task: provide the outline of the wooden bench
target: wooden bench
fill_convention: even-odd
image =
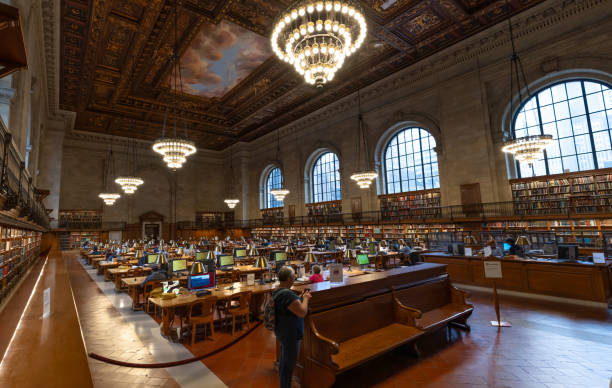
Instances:
[[[382,295],[369,298],[363,301],[309,315],[306,322],[310,335],[304,340],[309,342],[310,354],[304,354],[304,362],[308,364],[311,376],[304,376],[305,380],[311,378],[315,380],[305,386],[329,387],[334,383],[337,374],[350,369],[400,346],[412,342],[425,333],[416,327],[416,319],[418,315],[415,310],[402,305],[390,292]]]
[[[393,293],[398,300],[419,316],[416,320],[416,327],[424,331],[431,332],[443,327],[453,325],[469,331],[470,328],[467,321],[473,311],[473,306],[465,301],[469,294],[454,287],[448,277],[423,284],[416,287],[407,288],[399,291],[394,290]]]

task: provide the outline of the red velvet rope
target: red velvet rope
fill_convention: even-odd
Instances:
[[[246,332],[234,340],[227,344],[206,354],[178,361],[159,363],[153,363],[141,364],[122,361],[108,358],[91,352],[87,355],[92,358],[107,363],[119,366],[134,368],[164,368],[182,365],[198,361],[214,355],[230,347],[248,335],[254,330],[261,325],[262,321],[258,321],[255,325]]]

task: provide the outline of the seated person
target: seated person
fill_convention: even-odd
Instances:
[[[508,252],[511,255],[515,255],[519,256],[523,254],[523,248],[518,245],[516,245],[515,240],[511,238],[507,238],[505,242],[510,245],[510,248]]]
[[[147,282],[152,281],[166,281],[168,280],[167,271],[167,265],[162,265],[162,266],[153,270],[151,274],[150,273],[142,283],[141,286],[144,286]]]
[[[159,247],[155,247],[153,252],[156,254],[160,252]]]
[[[138,258],[138,266],[144,266],[146,263],[147,265],[147,257],[149,254],[148,252],[144,251],[143,252],[142,256]]]
[[[98,255],[100,253],[98,249],[98,246],[96,245],[94,245],[92,250],[89,251],[90,254],[94,255]]]
[[[309,277],[309,281],[312,283],[324,282],[324,279],[321,273],[321,269],[320,266],[316,265],[314,265],[312,269],[313,270],[313,274]]]
[[[106,253],[106,257],[105,261],[110,262],[114,260],[117,256],[113,251],[109,251]]]

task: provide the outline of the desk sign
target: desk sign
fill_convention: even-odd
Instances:
[[[502,278],[502,274],[501,261],[493,260],[485,260],[484,263],[484,272],[485,278]]]
[[[484,257],[488,257],[492,256],[492,250],[490,246],[485,246],[483,249]]]
[[[466,247],[465,249],[464,247],[464,255],[467,256],[472,256],[472,248],[470,248]]]
[[[331,283],[339,283],[343,282],[343,265],[341,264],[331,264],[329,265],[330,271],[330,276],[329,278]]]
[[[248,274],[247,275],[247,285],[251,286],[255,284],[255,275],[254,273],[250,273]]]
[[[593,252],[592,257],[593,255],[593,262],[596,264],[605,264],[605,254],[602,252]]]

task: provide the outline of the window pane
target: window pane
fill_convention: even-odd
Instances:
[[[584,87],[587,94],[594,93],[592,92],[597,92],[601,90],[601,84],[593,82],[589,82],[587,81],[585,82],[584,83]]]
[[[601,131],[603,132],[598,132],[593,134],[595,149],[597,151],[607,150],[611,148],[610,145],[610,136],[608,131]]]
[[[573,138],[569,138],[559,139],[560,147],[562,155],[571,155],[576,153],[575,151],[574,142]]]
[[[554,106],[556,119],[559,120],[564,119],[569,117],[569,109],[567,101],[561,101],[563,102],[555,103]]]
[[[563,173],[563,170],[560,158],[553,158],[555,159],[550,159],[548,160],[549,172],[551,174],[558,174]]]
[[[562,159],[563,165],[565,171],[563,172],[571,172],[578,171],[578,166],[576,156],[571,156],[567,157],[563,157]]]
[[[570,120],[562,120],[557,122],[557,126],[558,134],[559,138],[567,137],[573,135],[573,133]]]
[[[603,96],[601,93],[596,93],[587,96],[587,101],[589,112],[592,113],[603,110],[604,109]]]
[[[580,98],[576,98],[569,101],[570,111],[572,116],[577,116],[585,114],[585,112],[584,101],[582,97],[578,97]]]
[[[590,153],[586,154],[578,155],[578,159],[580,168],[580,170],[584,171],[585,170],[590,170],[595,168],[592,154]]]
[[[557,102],[562,101],[567,99],[566,91],[565,88],[565,84],[559,84],[552,87],[551,90],[553,97],[553,102]]]
[[[578,81],[574,82],[570,82],[566,83],[566,88],[568,96],[569,99],[576,97],[582,97],[582,90],[581,83]]]
[[[341,200],[339,167],[339,161],[336,155],[330,151],[321,155],[317,160],[313,168],[312,187],[314,202]],[[386,166],[390,162],[399,163],[396,158],[391,158],[392,152],[392,147],[385,152],[386,158]],[[387,174],[388,184],[392,183],[392,175]]]
[[[597,152],[597,156],[598,164],[599,168],[608,168],[612,167],[612,152],[610,151],[603,151],[601,152]]]
[[[601,111],[590,115],[591,127],[593,132],[604,130],[609,128],[605,112]]]

